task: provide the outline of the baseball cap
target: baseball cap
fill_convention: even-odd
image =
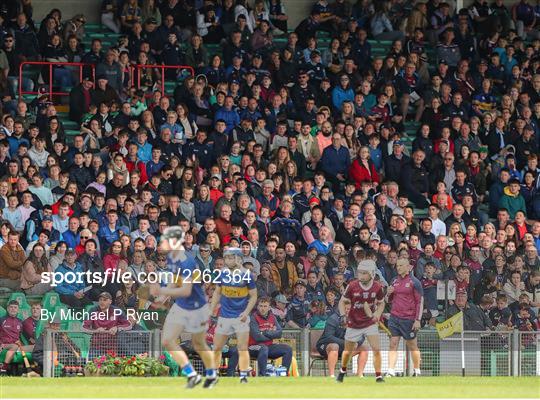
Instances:
[[[103,292],[97,297],[100,298],[98,299],[105,298],[112,300],[112,297],[110,293],[108,292]]]
[[[372,234],[370,238],[371,241],[376,241],[381,242],[381,237],[377,234]]]
[[[320,204],[320,200],[316,197],[313,197],[308,201],[309,205],[314,204]]]
[[[148,23],[146,24],[157,24],[157,22],[156,18],[151,17],[149,18],[148,18],[146,22]]]
[[[285,295],[281,294],[280,294],[276,296],[275,301],[278,302],[285,304],[287,304],[289,303]]]
[[[299,281],[296,282],[294,286],[296,287],[297,286],[301,285],[305,287],[306,286],[304,282],[299,280]]]
[[[45,216],[42,218],[42,222],[45,221],[50,221],[52,222],[53,220],[51,216]]]
[[[382,244],[386,245],[391,246],[391,244],[389,240],[385,239],[384,239],[382,240],[381,240],[380,244]]]
[[[393,142],[393,146],[402,146],[403,144],[404,143],[400,140],[397,140]]]
[[[214,178],[221,180],[221,175],[219,174],[213,174],[211,177],[211,179],[215,179]]]
[[[506,151],[509,153],[515,154],[515,150],[516,151],[514,146],[510,144],[508,145],[502,149]]]
[[[441,59],[440,61],[439,59],[439,65],[441,64],[448,65],[448,63],[445,59]]]

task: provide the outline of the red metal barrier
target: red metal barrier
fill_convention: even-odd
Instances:
[[[59,65],[71,67],[79,67],[79,84],[83,79],[83,69],[87,67],[91,68],[93,80],[95,81],[95,67],[93,64],[85,63],[63,62],[30,61],[25,61],[20,64],[19,71],[19,98],[26,94],[40,94],[40,91],[23,91],[23,87],[22,83],[23,77],[23,69],[25,65],[35,65],[48,66],[49,84],[49,88],[48,95],[50,100],[54,95],[63,96],[69,95],[69,92],[57,92],[53,91],[54,82],[53,69],[54,67]]]
[[[188,65],[161,65],[157,64],[149,65],[144,65],[139,64],[131,66],[131,82],[130,86],[132,87],[135,86],[138,90],[141,86],[140,82],[141,76],[140,70],[146,68],[157,69],[161,69],[161,93],[164,94],[165,92],[165,80],[164,78],[165,74],[165,70],[169,70],[173,69],[178,70],[189,70],[192,76],[194,76],[194,68]],[[134,73],[137,69],[137,82],[134,81]]]

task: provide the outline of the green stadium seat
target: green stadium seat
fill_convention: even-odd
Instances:
[[[38,338],[42,333],[45,330],[47,322],[44,320],[40,319],[36,326],[35,333],[35,337]]]
[[[17,315],[18,318],[24,321],[26,319],[31,316],[31,306],[26,303],[24,303],[24,305],[19,306],[19,311]]]
[[[54,292],[49,292],[44,295],[42,303],[42,307],[47,310],[51,312],[55,310],[61,303],[58,293]]]
[[[0,318],[5,317],[3,316],[7,315],[7,311],[4,307],[0,306]]]
[[[62,123],[64,127],[64,129],[68,129],[79,130],[80,126],[76,122],[68,120],[63,120]]]
[[[25,293],[21,292],[13,292],[10,296],[8,300],[8,303],[14,300],[18,302],[21,307],[24,305],[28,305]]]

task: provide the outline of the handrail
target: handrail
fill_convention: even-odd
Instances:
[[[161,92],[163,96],[165,93],[165,80],[164,78],[166,69],[171,69],[182,70],[180,69],[190,70],[191,76],[195,76],[195,72],[193,67],[188,65],[174,65],[152,64],[137,64],[131,66],[131,87],[135,86],[138,89],[140,88],[141,84],[140,80],[142,75],[138,72],[136,86],[134,79],[134,74],[135,70],[139,71],[144,68],[150,68],[154,69],[157,68],[161,69]]]
[[[23,70],[24,66],[29,65],[41,65],[49,67],[49,89],[48,93],[50,99],[54,95],[64,96],[69,95],[69,92],[54,92],[53,89],[53,67],[58,65],[75,67],[79,67],[79,84],[83,79],[83,69],[87,67],[91,68],[92,72],[92,77],[95,82],[95,65],[88,63],[66,62],[59,62],[37,61],[25,61],[20,63],[19,70],[19,99],[25,94],[40,94],[40,91],[24,91],[22,83],[23,79]]]

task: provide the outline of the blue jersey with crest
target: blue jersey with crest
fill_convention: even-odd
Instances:
[[[174,275],[174,279],[178,277],[177,286],[181,287],[183,280],[192,284],[192,289],[191,294],[187,297],[180,297],[175,299],[175,303],[181,308],[187,310],[195,310],[201,308],[207,303],[202,281],[200,278],[200,271],[194,258],[184,253],[183,259],[173,260],[170,255],[167,256],[169,269]]]
[[[227,318],[238,318],[245,310],[249,301],[249,290],[257,288],[253,275],[246,269],[242,268],[238,270],[232,270],[225,268],[221,274],[220,287],[221,291],[220,304],[220,316]],[[237,278],[233,279],[235,273]]]

